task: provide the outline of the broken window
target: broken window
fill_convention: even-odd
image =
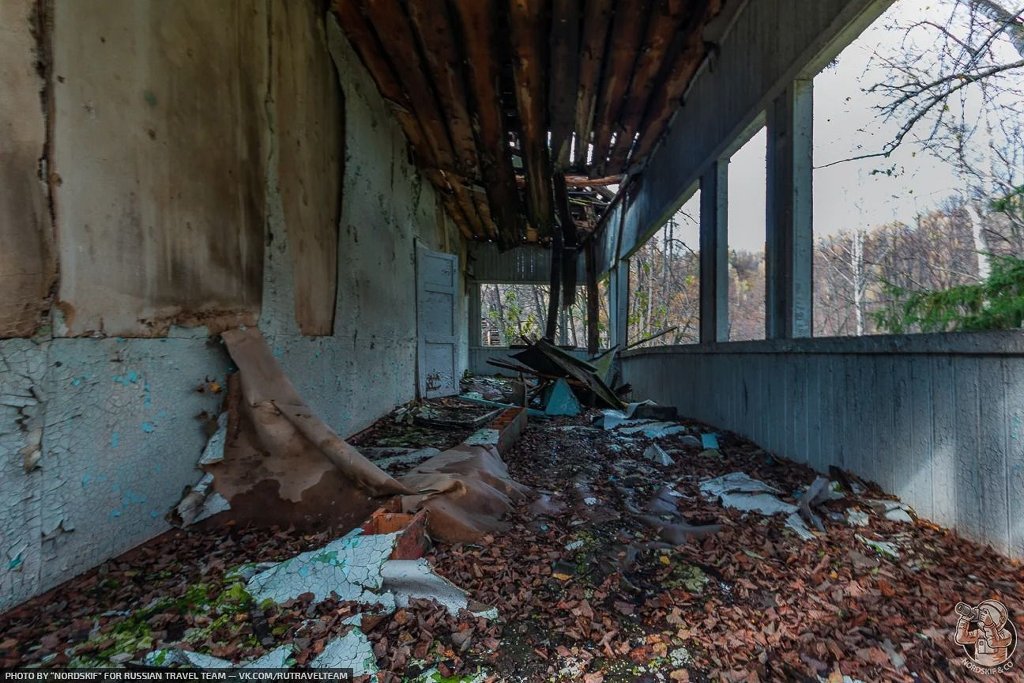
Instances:
[[[974,307],[998,308],[1000,304],[984,284],[993,273],[1012,266],[1007,258],[1024,256],[1024,210],[1019,189],[1024,185],[1024,128],[1017,109],[1024,94],[1024,68],[1011,66],[1024,58],[1024,42],[1008,2],[900,0],[814,77],[814,335],[833,336],[981,328],[993,317],[971,312]]]
[[[629,346],[636,347],[697,343],[699,339],[700,272],[699,253],[699,225],[700,193],[698,189],[681,208],[629,258]]]
[[[766,273],[765,250],[766,235],[767,141],[766,130],[763,126],[731,156],[728,174],[729,325],[729,341],[765,339],[765,279]]]

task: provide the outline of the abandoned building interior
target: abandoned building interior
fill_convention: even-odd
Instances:
[[[0,667],[343,667],[374,680],[953,681],[1000,671],[1009,677],[1024,618],[1024,338],[1019,329],[886,332],[856,310],[856,335],[820,333],[815,230],[822,230],[819,204],[818,74],[894,8],[886,0],[0,0]],[[692,337],[633,329],[657,302],[637,303],[639,253],[657,232],[684,212],[693,216]],[[760,218],[756,332],[742,338],[735,310],[736,204]],[[1011,2],[941,0],[978,9],[978,23],[1024,56],[1024,9]],[[538,314],[513,326],[490,310],[517,287],[530,287]],[[753,194],[735,184],[740,149],[755,140],[762,180]],[[984,605],[997,617],[990,653],[960,633],[987,633]],[[1016,156],[1016,193],[999,205],[1020,207],[1023,167]],[[583,312],[578,335],[568,311]]]

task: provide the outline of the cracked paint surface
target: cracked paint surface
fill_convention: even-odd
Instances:
[[[323,652],[310,662],[310,668],[352,668],[354,676],[372,675],[377,672],[376,658],[371,645],[365,635],[357,628],[353,628],[349,633],[342,637],[330,641],[324,648]]]
[[[215,411],[220,398],[194,391],[206,377],[223,377],[229,363],[223,350],[191,339],[154,340],[57,339],[37,344],[27,340],[0,340],[0,539],[0,611],[169,529],[163,518],[180,496],[181,489],[197,480],[196,463],[206,442],[195,416],[201,411]],[[35,453],[32,470],[24,471],[26,448]],[[156,427],[150,433],[138,427],[147,421]]]
[[[304,593],[312,593],[317,602],[325,600],[333,593],[341,600],[349,600],[371,604],[383,603],[387,609],[393,607],[393,599],[380,594],[383,582],[382,567],[394,549],[399,534],[362,535],[362,530],[358,528],[319,549],[302,553],[250,578],[246,588],[258,603],[269,599],[279,603],[296,598]]]

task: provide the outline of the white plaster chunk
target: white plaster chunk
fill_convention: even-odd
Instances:
[[[246,589],[259,602],[269,599],[278,603],[293,599],[305,593],[312,593],[317,603],[335,594],[341,600],[349,600],[371,604],[384,601],[379,594],[383,581],[381,568],[395,547],[398,533],[362,536],[362,530],[358,528],[319,549],[302,553],[250,578]]]
[[[617,433],[632,435],[641,434],[652,439],[657,439],[680,433],[683,433],[687,431],[686,427],[677,423],[667,422],[653,422],[628,420],[621,423],[616,429]]]
[[[807,526],[804,520],[799,514],[794,512],[787,516],[786,525],[798,535],[802,540],[806,541],[815,539],[815,535],[813,533]]]
[[[500,434],[499,430],[490,428],[483,428],[472,434],[465,442],[468,445],[475,445],[484,446],[489,445],[496,446],[499,440]]]
[[[851,508],[846,511],[846,521],[851,526],[865,527],[869,525],[869,516],[867,513],[857,510]]]
[[[624,412],[620,410],[608,409],[602,411],[603,416],[601,426],[606,430],[614,429],[624,422],[627,418]]]
[[[411,599],[425,599],[432,600],[445,607],[450,614],[457,615],[461,609],[469,609],[468,593],[434,572],[425,559],[416,560],[390,560],[384,563],[382,570],[384,580],[383,589],[394,594],[396,605],[400,607],[407,607]],[[496,608],[488,608],[472,612],[477,616],[492,620],[498,617]]]
[[[887,520],[908,523],[912,523],[914,519],[909,515],[910,507],[898,501],[874,499],[864,501],[877,513],[881,515]]]
[[[700,490],[708,498],[718,498],[724,506],[750,512],[757,512],[767,515],[782,513],[789,514],[797,511],[798,507],[780,500],[776,497],[778,490],[741,472],[734,472],[723,476],[705,481],[700,484]]]
[[[183,526],[190,525],[230,509],[230,504],[223,496],[212,489],[214,478],[213,474],[207,473],[200,480],[182,499],[177,506],[175,511]]]
[[[653,444],[645,450],[643,454],[646,459],[662,466],[670,466],[675,464],[673,458],[666,453],[658,444]]]
[[[353,676],[373,675],[377,673],[378,669],[372,647],[365,635],[360,629],[354,628],[345,636],[329,641],[320,655],[310,662],[309,666],[314,669],[327,668],[351,668]]]
[[[451,679],[443,676],[435,666],[425,671],[415,678],[410,679],[411,683],[442,683]],[[464,675],[459,679],[460,683],[483,683],[490,678],[490,674],[484,671],[479,671],[471,676]]]
[[[857,533],[855,537],[867,546],[874,550],[879,554],[886,556],[894,560],[898,560],[900,555],[898,550],[895,544],[866,538]]]
[[[210,437],[204,449],[199,462],[200,466],[217,463],[222,461],[224,457],[224,451],[227,435],[228,417],[228,413],[224,412],[219,415],[217,419],[217,430]]]

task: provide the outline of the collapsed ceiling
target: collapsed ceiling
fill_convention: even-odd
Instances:
[[[418,164],[437,189],[450,216],[468,239],[497,242],[501,247],[548,240],[554,231],[557,193],[553,181],[565,187],[573,219],[583,231],[593,227],[624,174],[638,169],[660,139],[709,49],[702,36],[704,27],[720,12],[725,0],[334,0],[333,8],[341,26],[393,110],[413,148]]]

